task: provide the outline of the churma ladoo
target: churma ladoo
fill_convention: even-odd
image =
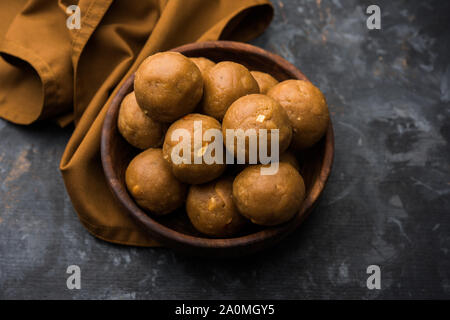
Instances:
[[[267,73],[256,71],[251,71],[252,76],[254,77],[258,84],[260,91],[261,94],[266,94],[269,90],[270,89],[279,83],[276,79],[269,74]]]
[[[329,122],[329,113],[327,103],[325,98],[321,91],[310,82],[303,80],[287,80],[282,82],[270,89],[267,95],[278,101],[286,111],[288,115],[294,131],[293,140],[293,146],[297,149],[303,149],[308,148],[314,145],[323,137],[327,130]]]
[[[211,237],[230,237],[240,232],[249,221],[262,226],[272,226],[287,222],[299,212],[305,197],[305,184],[301,175],[299,162],[291,151],[310,147],[319,141],[326,132],[329,122],[329,114],[325,97],[310,81],[288,80],[280,83],[268,73],[250,70],[240,64],[228,61],[216,63],[204,57],[188,58],[176,52],[163,52],[150,56],[141,64],[136,72],[134,86],[135,91],[126,96],[121,105],[118,118],[118,130],[131,145],[144,150],[131,161],[125,173],[126,186],[138,205],[156,215],[162,215],[172,212],[186,203],[186,211],[193,226],[200,232]],[[249,165],[253,161],[262,162],[260,139],[264,133],[261,129],[267,130],[266,154],[272,163]],[[245,156],[245,164],[225,164],[226,150],[233,147],[234,158],[241,154]],[[271,148],[274,144],[271,135],[272,130],[278,130],[278,158],[274,158]],[[232,141],[227,141],[227,129],[232,129]],[[250,154],[251,143],[256,143],[255,155]],[[155,148],[163,142],[162,150]],[[245,144],[237,143],[243,138]],[[204,114],[197,113],[193,110],[199,110]],[[252,129],[255,136],[250,137]],[[238,132],[245,134],[240,138]]]
[[[234,143],[227,141],[227,130],[230,129],[235,131],[240,129],[244,132],[248,130],[254,129],[258,148],[258,154],[254,155],[258,162],[259,157],[260,139],[260,129],[266,129],[267,137],[267,144],[266,154],[270,156],[271,146],[271,130],[275,129],[279,129],[279,154],[285,151],[290,145],[292,136],[292,129],[287,114],[277,101],[265,95],[259,94],[252,94],[240,98],[233,103],[227,111],[223,120],[222,127],[223,136],[227,149],[233,148],[235,157],[238,157],[240,146],[237,138],[234,138]],[[252,159],[249,151],[251,138],[245,137],[246,141],[245,146],[245,158],[246,162]]]
[[[250,94],[259,93],[259,88],[258,84],[247,68],[240,64],[228,61],[224,61],[217,64],[208,71],[204,80],[204,93],[202,103],[201,101],[203,113],[211,116],[221,121],[228,108],[234,101],[243,96]]]
[[[216,64],[212,61],[206,58],[202,57],[194,57],[189,59],[193,62],[194,62],[201,72],[203,76],[204,78],[206,74],[212,67],[216,66],[214,65]]]
[[[226,237],[234,235],[243,228],[247,221],[238,211],[234,203],[232,195],[233,181],[233,177],[224,177],[209,183],[200,185],[194,185],[190,187],[186,203],[186,208],[189,219],[195,228],[202,233],[214,237]]]
[[[160,215],[168,214],[183,205],[186,197],[187,190],[187,186],[177,180],[173,174],[169,165],[164,159],[160,148],[151,148],[136,156],[130,163],[127,169],[125,178],[127,187],[131,195],[142,208],[146,209],[155,214]]]
[[[280,157],[279,162],[285,162],[290,164],[298,171],[300,171],[300,167],[299,163],[297,159],[293,154],[289,152],[284,152]]]
[[[135,147],[143,150],[152,147],[157,147],[161,145],[164,138],[164,125],[145,115],[137,103],[134,92],[130,92],[124,99],[121,104],[118,117],[118,130],[128,143]]]
[[[204,141],[203,136],[207,130],[215,130],[220,136],[221,132],[221,124],[215,119],[209,116],[198,114],[190,114],[173,123],[169,128],[166,134],[163,146],[163,150],[164,158],[171,166],[173,173],[180,181],[191,184],[199,184],[208,182],[220,176],[226,170],[226,165],[222,156],[220,164],[218,161],[209,164],[205,162],[205,155],[210,155],[212,158],[221,156],[214,153],[219,149],[214,148],[213,142],[224,154],[224,147],[222,141],[215,142],[215,139],[211,138],[211,141]],[[201,130],[200,140],[201,146],[195,146],[195,123],[200,124]],[[176,163],[173,158],[172,151],[176,147],[181,150],[175,150],[176,155],[187,160],[189,163],[185,163],[186,161],[180,163]],[[178,136],[177,133],[181,133],[184,128],[189,135],[189,141],[183,141],[183,137]],[[183,144],[187,144],[187,150],[190,150],[190,158],[188,154],[183,154]],[[195,155],[199,158],[200,162],[195,164]]]
[[[203,94],[203,78],[198,66],[188,58],[177,52],[164,52],[157,53],[145,59],[136,71],[134,85],[137,102],[144,112],[155,120],[161,122],[172,122],[193,111],[201,99]]]
[[[291,219],[299,210],[303,202],[305,195],[305,187],[303,179],[296,169],[289,164],[284,162],[280,162],[278,170],[274,175],[261,175],[261,168],[264,165],[252,165],[243,170],[235,179],[233,183],[233,198],[240,213],[257,225],[270,226],[281,224]]]

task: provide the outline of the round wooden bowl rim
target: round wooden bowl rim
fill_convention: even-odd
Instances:
[[[331,120],[326,135],[324,158],[318,175],[298,214],[290,221],[281,225],[261,230],[254,233],[238,237],[218,239],[192,236],[176,231],[161,224],[154,220],[137,205],[128,193],[125,186],[121,184],[112,166],[112,155],[107,152],[112,144],[111,135],[106,134],[116,120],[115,114],[122,100],[133,84],[134,74],[125,81],[112,101],[107,111],[102,129],[101,144],[101,158],[106,180],[110,182],[109,186],[115,196],[128,213],[143,225],[150,234],[162,241],[166,240],[170,243],[176,242],[198,248],[228,248],[246,246],[271,239],[285,236],[297,228],[307,216],[314,206],[324,188],[331,171],[334,154],[334,135]],[[229,41],[210,41],[183,45],[170,51],[187,52],[202,49],[220,49],[233,50],[238,49],[270,60],[277,64],[283,69],[288,71],[292,74],[292,78],[301,79],[307,79],[295,66],[279,56],[257,47],[244,43]]]

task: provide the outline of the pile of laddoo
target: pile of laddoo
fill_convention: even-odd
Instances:
[[[305,197],[305,186],[295,154],[305,152],[323,137],[329,124],[329,113],[325,98],[321,91],[307,80],[287,80],[280,82],[268,73],[249,70],[241,64],[229,61],[215,62],[203,57],[188,57],[176,52],[159,52],[145,59],[135,73],[134,90],[122,100],[118,117],[118,129],[125,140],[135,148],[142,150],[128,165],[125,175],[127,189],[138,205],[152,215],[158,216],[169,214],[184,206],[192,225],[202,234],[212,237],[229,237],[239,235],[246,226],[252,223],[262,226],[275,226],[289,221],[300,209]],[[226,130],[255,130],[257,137],[261,129],[278,130],[278,151],[280,155],[276,172],[272,174],[262,174],[262,170],[271,164],[261,164],[259,157],[250,161],[248,138],[243,146],[245,155],[244,164],[227,164],[226,161],[209,163],[202,158],[200,162],[194,160],[194,154],[203,153],[213,141],[200,136],[201,146],[194,141],[196,123],[201,123],[202,133],[210,129],[223,132],[223,156],[237,157],[236,141],[226,141]],[[192,158],[189,163],[174,161],[172,156],[183,139],[191,139],[192,152],[179,156]],[[180,129],[189,132],[191,136],[179,136]],[[269,133],[267,145],[273,143]],[[230,145],[234,146],[233,150],[228,150]]]

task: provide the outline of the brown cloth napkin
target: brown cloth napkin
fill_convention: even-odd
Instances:
[[[142,246],[154,246],[158,244],[120,208],[107,186],[103,172],[100,157],[100,143],[101,127],[110,102],[120,86],[135,70],[141,61],[151,54],[191,42],[223,39],[241,41],[247,41],[263,32],[270,22],[274,11],[268,0],[9,0],[0,2],[0,117],[18,124],[29,124],[42,119],[55,119],[62,127],[74,120],[76,127],[63,155],[60,165],[66,187],[82,224],[94,235],[109,242]],[[65,12],[70,5],[78,5],[81,13],[81,28],[69,30],[65,25],[70,13]]]

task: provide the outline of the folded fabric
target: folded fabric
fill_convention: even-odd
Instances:
[[[151,54],[191,42],[221,39],[247,41],[261,33],[270,23],[273,13],[273,8],[268,0],[78,0],[15,0],[0,2],[0,117],[18,124],[29,124],[42,119],[54,119],[63,126],[75,120],[76,127],[62,157],[60,166],[67,191],[82,223],[92,234],[107,241],[129,245],[154,246],[158,244],[122,210],[107,186],[100,159],[100,143],[101,127],[110,102],[120,86],[135,70],[142,60]],[[79,29],[69,29],[66,24],[71,11],[66,8],[76,4],[81,12]]]

